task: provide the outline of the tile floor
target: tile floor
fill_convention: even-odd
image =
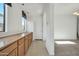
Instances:
[[[77,41],[55,41],[55,56],[79,56],[79,40],[75,40]],[[32,42],[32,44],[27,53],[27,56],[49,56],[49,55],[46,49],[45,45],[43,41],[36,40]]]
[[[27,54],[27,56],[48,56],[48,53],[45,47],[45,46],[44,42],[39,40],[36,40],[32,42],[31,46],[28,51]]]
[[[79,56],[79,40],[74,40],[76,41],[55,41],[55,56]]]

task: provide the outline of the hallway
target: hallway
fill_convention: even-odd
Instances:
[[[44,44],[43,41],[39,40],[34,40],[31,45],[31,46],[28,51],[27,54],[27,56],[48,56],[48,53]]]
[[[58,56],[79,56],[79,40],[75,40],[69,41],[70,40],[66,41],[60,41],[62,40],[58,41],[55,41],[55,55]]]

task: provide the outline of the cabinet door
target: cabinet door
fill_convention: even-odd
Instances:
[[[24,41],[25,38],[24,37],[20,39],[19,39],[18,43],[19,45],[25,42]]]
[[[13,50],[17,48],[17,42],[15,42],[11,44],[2,50],[0,51],[2,54],[3,55],[9,55]]]
[[[24,51],[25,53],[24,48],[24,44],[23,42],[20,46],[19,44],[18,51],[18,55],[20,56],[24,56]]]
[[[8,56],[17,56],[17,48],[13,50]]]
[[[29,47],[31,45],[32,41],[32,34],[30,34],[29,37]]]
[[[29,39],[29,48],[31,44],[31,39]]]
[[[28,39],[25,39],[25,55],[27,53],[29,46],[29,44]]]

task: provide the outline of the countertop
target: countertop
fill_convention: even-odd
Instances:
[[[8,45],[22,38],[23,37],[24,37],[29,34],[31,34],[29,32],[27,33],[23,33],[14,35],[1,38],[0,39],[0,50],[1,50]]]

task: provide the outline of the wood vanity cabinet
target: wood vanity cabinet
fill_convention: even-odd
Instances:
[[[33,34],[34,33],[30,33],[26,35],[20,38],[19,38],[14,42],[6,46],[0,50],[0,56],[22,56],[26,55],[29,48],[32,42]],[[12,38],[13,38],[13,37],[12,36]],[[15,38],[14,37],[14,39],[15,39]]]
[[[18,47],[18,56],[24,56],[25,55],[24,52],[25,52],[24,49],[24,43],[22,44]]]
[[[27,56],[27,52],[32,42],[32,38],[33,34],[31,33],[25,36],[25,53]]]
[[[6,56],[17,56],[17,42],[15,42],[11,44],[0,51],[0,52]]]
[[[18,56],[24,56],[25,54],[25,50],[24,47],[25,49],[24,45],[25,47],[24,42],[24,37],[18,40]]]
[[[32,42],[33,34],[34,33],[29,33],[29,34],[18,40],[18,49],[17,47],[18,51],[18,56],[22,56],[26,55],[29,48]]]
[[[29,40],[27,36],[25,38],[25,53],[26,55],[29,47]]]
[[[17,56],[17,48],[13,50],[8,56]]]
[[[33,34],[31,32],[28,36],[29,42],[29,46],[30,46],[32,42],[32,38]]]

